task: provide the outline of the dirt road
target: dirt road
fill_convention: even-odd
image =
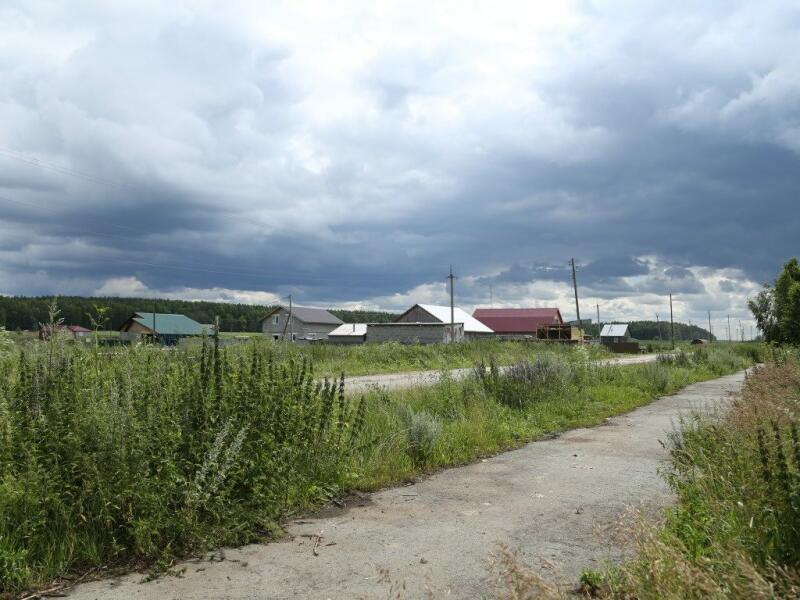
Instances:
[[[388,586],[378,581],[378,568],[386,569],[396,581],[406,582],[406,598],[424,597],[423,586],[428,582],[440,598],[482,598],[491,594],[484,562],[498,541],[520,548],[526,560],[535,565],[552,564],[567,580],[574,581],[582,568],[596,566],[605,558],[620,556],[600,529],[613,523],[631,505],[659,507],[670,501],[667,489],[656,471],[666,456],[660,442],[680,414],[719,404],[742,385],[743,373],[696,385],[594,428],[574,430],[552,440],[537,442],[466,467],[447,470],[409,486],[386,490],[353,502],[350,506],[289,525],[289,540],[225,551],[225,560],[186,561],[183,577],[166,576],[144,584],[140,575],[83,584],[70,595],[71,600],[105,599],[131,599],[386,598]]]
[[[365,392],[375,388],[389,390],[406,388],[418,386],[432,385],[438,381],[441,375],[441,371],[430,370],[420,371],[345,377],[345,388],[349,394]],[[618,365],[637,364],[652,362],[657,359],[657,354],[645,354],[607,359],[598,362],[598,364]],[[449,374],[456,379],[464,378],[474,370],[470,368],[450,369]]]

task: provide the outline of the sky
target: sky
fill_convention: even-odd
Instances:
[[[568,319],[575,315],[569,259],[575,257],[582,316],[620,321],[669,317],[668,293],[673,293],[676,319],[706,325],[710,309],[715,333],[726,337],[727,315],[749,335],[752,320],[745,303],[800,249],[800,4],[794,1],[667,3],[660,1],[435,2],[124,2],[3,1],[0,9],[0,295],[134,295],[268,304],[292,293],[295,304],[397,310],[418,302],[447,303],[446,275],[453,264],[456,302],[469,311],[476,306],[559,306]]]

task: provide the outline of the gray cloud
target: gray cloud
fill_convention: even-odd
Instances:
[[[797,251],[800,138],[800,38],[796,34],[800,10],[791,2],[712,2],[693,7],[646,1],[635,6],[556,3],[532,15],[500,5],[483,14],[440,14],[428,7],[380,14],[367,9],[281,7],[265,12],[258,3],[232,2],[223,17],[210,7],[82,4],[67,11],[49,3],[21,2],[0,8],[0,34],[10,41],[0,52],[0,293],[90,293],[113,281],[113,289],[207,296],[202,290],[246,290],[281,295],[292,291],[306,303],[374,303],[388,307],[441,284],[449,263],[457,265],[464,302],[484,303],[490,281],[500,303],[563,302],[562,286],[569,286],[568,258],[578,258],[581,288],[621,313],[654,303],[667,292],[685,295],[687,315],[743,303],[754,282],[768,281],[782,260]]]

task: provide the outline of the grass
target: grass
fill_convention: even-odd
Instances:
[[[719,348],[652,365],[600,368],[583,349],[562,350],[543,356],[538,348],[529,365],[521,364],[508,375],[492,375],[485,365],[513,359],[506,344],[452,350],[400,347],[395,350],[408,359],[414,351],[464,360],[478,356],[487,362],[471,378],[455,381],[446,375],[433,387],[349,398],[340,382],[318,384],[310,361],[293,347],[261,342],[222,348],[214,343],[172,350],[138,346],[110,351],[91,344],[68,344],[57,340],[25,346],[23,352],[4,344],[0,361],[0,590],[10,595],[71,573],[82,573],[100,565],[167,565],[172,559],[218,545],[245,543],[274,535],[282,518],[308,510],[352,489],[372,490],[443,467],[468,462],[571,427],[592,425],[694,381],[746,366],[752,358]],[[360,361],[379,350],[367,348]]]
[[[586,589],[601,598],[785,598],[800,596],[800,412],[800,356],[796,350],[776,350],[766,367],[755,370],[746,380],[741,396],[727,414],[698,415],[684,422],[671,441],[671,465],[665,475],[678,500],[675,507],[667,511],[661,523],[641,521],[630,526],[632,536],[639,548],[637,560],[601,573],[589,572],[585,575]]]

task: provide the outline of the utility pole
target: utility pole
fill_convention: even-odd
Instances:
[[[708,314],[709,336],[709,342],[713,342],[713,336],[711,326],[711,314],[709,309]]]
[[[490,299],[490,306],[493,307],[493,293],[492,284],[490,281],[489,285]]]
[[[601,330],[599,307],[599,303],[596,304],[597,316],[598,340],[599,339]]]
[[[153,343],[155,346],[156,340],[156,306],[155,299],[153,304],[152,323],[152,335]]]
[[[673,294],[669,293],[670,316],[671,330],[671,345],[673,350],[675,347],[675,336],[674,327],[673,308],[672,295]]]
[[[742,325],[741,320],[739,320],[740,338],[742,343],[743,341],[744,343],[744,329]]]
[[[728,313],[727,318],[727,325],[728,341],[730,342],[732,341],[730,323],[730,316]]]
[[[292,303],[293,301],[291,293],[288,297],[289,301],[289,317],[288,315],[290,330],[290,341],[294,342],[293,319],[293,305]]]
[[[293,334],[292,311],[292,294],[288,295],[289,305],[289,314],[282,333],[281,338],[284,341],[286,341],[286,336],[287,328],[290,328],[290,335]]]
[[[570,259],[574,292],[577,318],[578,323],[578,327],[582,327],[582,323],[580,315],[578,297],[577,281],[576,276],[576,269],[574,257]]]
[[[450,270],[448,278],[449,282],[450,300],[450,317],[451,315],[450,324],[451,324],[450,339],[451,343],[455,342],[454,315],[454,283],[455,277],[453,273],[452,265],[450,265]]]
[[[663,338],[662,337],[662,333],[660,327],[660,322],[659,313],[655,312],[657,324],[658,338],[660,342]]]

